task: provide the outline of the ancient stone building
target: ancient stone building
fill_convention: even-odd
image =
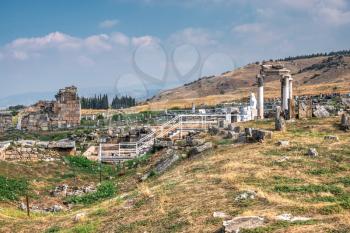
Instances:
[[[64,88],[66,89],[60,89],[58,93],[55,97],[56,97],[56,102],[54,102],[54,113],[57,114],[58,119],[58,123],[60,126],[69,127],[74,127],[80,124],[81,116],[81,109],[79,97],[77,95],[77,88],[73,86],[69,87]]]
[[[20,129],[31,131],[45,131],[58,129],[75,127],[80,124],[81,112],[80,102],[79,98],[77,94],[77,88],[73,86],[60,89],[56,96],[56,101],[40,101],[33,105],[29,107],[19,114],[18,127]]]
[[[0,133],[2,133],[13,127],[12,116],[10,113],[0,113]]]

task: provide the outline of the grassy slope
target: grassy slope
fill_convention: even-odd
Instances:
[[[338,117],[322,120],[314,119],[306,121],[298,121],[288,127],[287,133],[275,133],[274,139],[263,144],[223,145],[196,158],[181,161],[163,175],[154,177],[143,183],[136,183],[136,173],[145,170],[145,167],[129,170],[126,175],[119,180],[120,195],[113,199],[87,207],[79,207],[68,213],[45,216],[35,216],[28,218],[22,213],[12,208],[0,209],[0,225],[2,231],[31,232],[59,229],[63,232],[210,232],[217,230],[222,224],[221,220],[212,218],[213,211],[223,211],[232,215],[261,215],[268,218],[268,227],[262,228],[259,232],[350,232],[350,179],[350,135],[337,129]],[[274,223],[273,217],[285,212],[311,217],[317,220],[301,224]],[[236,194],[248,189],[258,191],[258,198],[252,201],[234,202]],[[246,125],[269,129],[273,129],[273,122],[267,121],[246,123]],[[75,214],[86,210],[88,218],[82,223],[75,223],[71,220]],[[321,155],[316,158],[310,158],[304,155],[309,147],[316,147]],[[323,140],[323,135],[334,134],[339,136],[340,142],[328,143]],[[278,139],[288,139],[292,144],[284,149],[274,145]],[[284,155],[290,158],[284,162],[278,162]]]

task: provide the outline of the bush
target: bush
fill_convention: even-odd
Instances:
[[[67,200],[69,203],[82,204],[91,204],[101,200],[113,197],[116,193],[116,188],[114,184],[114,183],[107,181],[103,182],[102,182],[100,186],[98,186],[97,191],[93,193],[91,193],[81,196],[76,196],[68,198]]]
[[[6,177],[2,176],[0,176],[0,200],[9,200],[14,201],[12,200],[17,200],[19,196],[24,196],[28,188],[28,184],[27,181],[23,180],[10,179]]]

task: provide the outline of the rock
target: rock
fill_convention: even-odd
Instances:
[[[237,133],[240,133],[241,131],[241,127],[239,126],[235,126],[237,127],[234,127],[233,131]]]
[[[280,146],[284,147],[289,146],[289,141],[285,140],[281,140],[277,142],[277,145]]]
[[[318,118],[322,118],[329,117],[330,115],[330,114],[326,109],[325,107],[321,105],[317,105],[314,111],[313,110],[313,115]]]
[[[318,156],[318,153],[316,149],[314,148],[309,148],[308,150],[308,154],[310,157],[314,157]]]
[[[27,208],[26,204],[25,204],[22,202],[19,207],[20,209],[24,211],[25,210],[27,210]]]
[[[289,160],[289,157],[287,156],[286,156],[282,157],[282,158],[277,160],[276,162],[281,163]]]
[[[58,204],[54,205],[51,207],[47,209],[47,211],[52,212],[60,212],[64,210],[64,208],[60,205],[56,205]]]
[[[150,177],[152,173],[155,173],[160,174],[164,172],[170,167],[177,161],[181,158],[180,157],[174,150],[170,149],[168,149],[162,159],[158,161],[154,167],[140,178],[141,181],[144,181]]]
[[[285,214],[282,214],[278,216],[276,216],[276,220],[281,221],[295,222],[298,221],[307,221],[311,220],[311,218],[298,216],[292,216],[294,215],[287,213],[283,213]]]
[[[236,217],[230,220],[226,221],[223,222],[224,232],[227,233],[238,233],[243,229],[252,229],[263,226],[264,224],[264,218],[257,216],[248,216],[244,217]]]
[[[256,129],[253,129],[252,132],[252,138],[253,140],[258,142],[263,141],[267,139],[272,139],[273,132],[272,131]]]
[[[220,128],[224,128],[225,124],[224,120],[219,120],[218,123],[218,127]]]
[[[324,140],[328,141],[335,142],[339,141],[339,138],[337,136],[333,135],[326,135],[324,138]]]
[[[350,118],[348,114],[344,113],[343,114],[341,118],[341,129],[346,131],[349,130],[350,130]]]
[[[232,217],[223,212],[217,211],[213,213],[213,217],[215,218],[228,219]]]
[[[281,108],[279,107],[276,108],[275,125],[275,130],[278,131],[285,131],[286,127],[285,119],[281,116]]]
[[[189,152],[188,153],[189,156],[192,156],[203,152],[207,150],[212,148],[213,146],[212,142],[206,142],[206,143],[200,146],[198,146],[191,148]]]
[[[172,140],[168,139],[169,140],[163,139],[156,139],[154,143],[154,147],[157,148],[167,148],[173,146]]]
[[[245,133],[246,137],[252,137],[253,135],[252,130],[253,132],[253,128],[245,128]]]
[[[239,194],[235,199],[235,201],[240,201],[250,199],[255,199],[256,195],[256,193],[257,192],[253,191],[247,190],[249,191],[245,191]]]
[[[212,136],[217,135],[219,132],[220,131],[219,128],[215,127],[216,126],[212,126],[208,128],[208,133]]]
[[[85,212],[81,212],[81,213],[76,214],[73,219],[74,222],[80,222],[84,221],[86,217],[86,213]]]

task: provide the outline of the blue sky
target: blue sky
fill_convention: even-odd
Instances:
[[[178,85],[186,81],[193,80],[205,75],[218,74],[253,61],[317,52],[323,52],[350,48],[350,3],[346,0],[197,0],[44,0],[1,0],[0,5],[0,98],[30,92],[51,92],[65,86],[74,84],[87,93],[100,91],[142,93],[147,94],[155,86],[165,88]]]

